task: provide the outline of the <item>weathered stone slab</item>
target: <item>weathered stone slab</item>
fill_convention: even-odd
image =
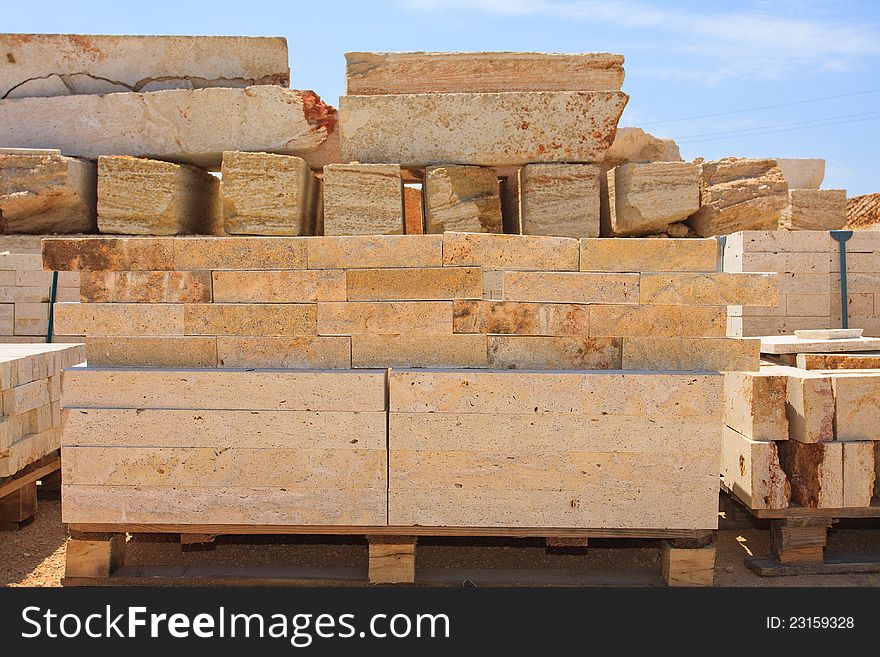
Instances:
[[[302,239],[279,237],[177,237],[164,242],[172,251],[174,268],[181,270],[242,270],[303,269],[307,267],[307,241]]]
[[[0,149],[0,233],[67,233],[94,232],[96,228],[96,169],[94,163],[61,155],[60,151],[34,151],[11,149]]]
[[[623,55],[604,53],[563,54],[553,53],[500,52],[347,52],[346,56],[346,93],[350,95],[370,95],[481,92],[544,91],[598,91],[619,90],[624,80]]]
[[[775,160],[738,158],[726,158],[701,164],[700,201],[700,210],[691,216],[687,223],[701,236],[724,235],[743,230],[775,230],[778,226],[782,211],[788,204],[788,187],[781,170],[776,165]]]
[[[407,302],[365,302],[325,302],[317,304],[317,332],[321,335],[389,335],[412,334],[451,334],[453,330],[453,301]]]
[[[858,507],[869,507],[873,496],[875,483],[874,441],[864,441],[862,442],[847,442],[842,444],[843,474],[843,507],[849,508]]]
[[[0,34],[0,50],[7,54],[0,72],[0,98],[40,97],[214,87],[244,87],[259,84],[288,86],[290,79],[286,39],[278,37],[152,36],[45,34]]]
[[[93,303],[120,302],[163,303],[208,303],[212,301],[211,282],[211,271],[163,271],[153,272],[131,271],[87,271],[82,274],[80,291],[81,301]]]
[[[183,328],[184,306],[179,304],[115,303],[56,303],[54,308],[55,316],[55,332],[60,335],[121,336],[141,335],[146,336],[184,336]]]
[[[313,167],[323,166],[327,157],[335,157],[328,150],[337,122],[336,110],[320,100],[314,92],[293,90],[270,84],[239,89],[231,88],[180,89],[150,92],[0,100],[0,143],[10,147],[35,148],[58,148],[64,155],[94,159],[102,155],[144,156],[203,167],[220,167],[223,152],[230,150],[272,152],[303,157]]]
[[[578,238],[599,236],[599,202],[601,169],[594,165],[570,164],[528,164],[519,171],[520,209],[522,234],[535,235],[547,235]]]
[[[781,170],[790,189],[819,189],[824,178],[825,168],[825,159],[795,158],[775,158],[777,165]]]
[[[700,173],[697,165],[683,162],[659,162],[655,163],[628,163],[620,165],[607,174],[609,213],[607,220],[603,216],[603,234],[629,236],[646,235],[665,231],[670,224],[682,221],[700,209]]]
[[[443,266],[477,266],[492,269],[538,271],[542,270],[555,271],[578,271],[578,241],[569,238],[542,236],[500,235],[491,235],[472,233],[446,233],[443,237]]]
[[[844,228],[847,222],[846,207],[846,190],[838,189],[789,189],[789,205],[783,210],[780,222],[780,227],[790,230],[836,230]]]
[[[342,161],[377,162],[394,162],[410,166],[428,166],[439,162],[491,166],[517,165],[533,162],[577,162],[594,163],[602,160],[613,139],[618,120],[628,100],[628,95],[616,91],[596,92],[527,92],[428,94],[372,96],[344,96],[340,98],[340,121],[342,136]],[[417,117],[418,121],[400,121],[401,117]]]
[[[847,229],[864,228],[869,229],[874,227],[880,223],[880,193],[876,193],[857,196],[847,199]]]
[[[623,340],[622,370],[697,370],[720,371],[753,371],[759,368],[759,341],[730,338],[668,338],[628,337]]]
[[[217,337],[218,366],[222,367],[243,368],[328,369],[351,369],[351,340],[347,337],[320,337],[304,335],[289,337],[264,337],[258,337]]]
[[[477,267],[440,267],[441,268],[395,269],[357,269],[347,270],[347,282],[348,300],[355,301],[481,299],[483,294],[482,271]]]
[[[346,272],[342,270],[293,270],[289,271],[213,271],[213,294],[215,302],[255,303],[304,303],[318,301],[346,301]]]
[[[844,487],[843,470],[843,443],[825,442],[808,444],[793,440],[777,443],[781,465],[791,483],[793,499],[805,508],[842,508]]]
[[[324,234],[329,236],[340,235],[365,235],[402,234],[404,230],[401,171],[399,165],[385,164],[331,164],[324,167],[323,188],[323,202]]]
[[[620,127],[617,131],[612,144],[601,164],[602,169],[606,171],[627,162],[678,162],[682,161],[678,145],[671,139],[664,139],[658,138],[637,127]]]
[[[786,376],[776,373],[764,371],[755,372],[729,372],[725,374],[725,390],[724,423],[738,433],[753,441],[770,441],[787,440],[789,436],[789,429],[786,411],[786,401],[788,380]]]
[[[305,161],[300,157],[263,153],[249,153],[230,151],[223,153],[221,194],[225,232],[231,234],[260,235],[316,235],[317,222],[316,213],[320,194],[318,181]]]
[[[443,235],[420,235],[408,236],[376,235],[374,236],[338,236],[307,240],[308,258],[308,269],[341,269],[375,267],[390,268],[440,267],[443,263]]]
[[[621,344],[618,338],[596,338],[565,336],[543,336],[489,335],[488,340],[488,367],[502,369],[545,370],[606,370],[621,369]]]
[[[722,455],[721,470],[722,485],[752,509],[783,509],[788,507],[791,494],[791,486],[780,464],[776,443],[769,441],[757,441],[749,438],[728,427],[724,427],[722,446]]]
[[[261,304],[239,303],[207,303],[205,304],[187,304],[183,307],[184,335],[263,336],[316,336],[316,304],[286,303],[282,304],[272,303]]]
[[[492,168],[469,166],[436,166],[427,168],[424,182],[425,202],[425,233],[441,233],[449,231],[484,233],[503,233],[501,205],[498,176]]]
[[[622,274],[583,272],[547,272],[511,271],[504,274],[503,291],[505,301],[574,303],[635,303],[638,299],[639,275],[626,273]]]
[[[382,335],[363,334],[351,336],[351,366],[357,368],[394,367],[404,367],[477,368],[486,367],[487,357],[487,339],[485,335],[468,335],[464,334],[450,335]]]
[[[545,336],[585,336],[589,334],[589,306],[584,304],[553,304],[481,300],[483,301],[455,300],[454,305],[453,332],[458,333],[476,333]]]
[[[590,307],[590,336],[655,337],[725,337],[727,327],[725,307],[698,307],[667,305],[630,305],[626,304],[604,305],[597,304]]]
[[[779,299],[777,277],[775,273],[725,273],[640,273],[639,288],[639,300],[641,304],[728,305],[776,306]]]
[[[834,394],[836,439],[843,441],[880,440],[880,375],[863,375],[853,372],[831,377]]]
[[[715,239],[693,239],[681,240],[659,239],[629,239],[625,240],[609,238],[610,239],[581,239],[580,244],[580,270],[585,271],[614,272],[715,272],[717,267],[718,247]]]
[[[217,366],[217,354],[216,337],[177,337],[169,336],[155,337],[127,336],[123,337],[113,336],[107,337],[98,336],[84,338],[89,366],[102,367],[189,367],[212,368]]]

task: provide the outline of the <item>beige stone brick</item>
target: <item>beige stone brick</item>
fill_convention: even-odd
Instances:
[[[307,265],[307,239],[283,237],[178,237],[167,241],[173,252],[173,268],[181,270],[259,270],[284,269],[305,269]]]
[[[52,271],[134,271],[174,270],[175,266],[174,249],[175,242],[166,238],[128,237],[113,237],[53,238],[43,239],[42,246],[43,268]]]
[[[440,267],[443,263],[443,236],[437,235],[372,235],[368,236],[337,236],[306,240],[308,252],[308,268],[313,269],[338,269],[376,267],[388,268],[397,267]]]
[[[622,305],[593,305],[590,309],[590,336],[655,337],[725,337],[727,325],[725,308],[721,307],[700,307],[652,305],[648,306]]]
[[[774,158],[782,172],[790,189],[819,189],[824,178],[825,168],[825,159],[796,158]]]
[[[446,233],[443,237],[443,266],[478,266],[488,269],[523,270],[578,271],[578,241],[568,238],[543,236],[491,235],[471,233]]]
[[[365,302],[331,302],[319,303],[317,307],[317,330],[319,335],[370,335],[431,334],[449,334],[453,332],[453,301],[427,302]]]
[[[780,464],[776,443],[753,440],[728,427],[724,427],[722,446],[722,460],[721,471],[722,485],[752,509],[783,509],[788,507],[791,494],[791,486]]]
[[[217,354],[216,337],[177,337],[169,336],[157,337],[125,336],[99,337],[85,337],[86,351],[89,365],[95,367],[189,367],[212,368],[217,366]]]
[[[776,306],[779,298],[776,273],[728,273],[644,273],[640,275],[639,286],[639,300],[641,304],[723,305]]]
[[[317,324],[316,304],[300,304],[292,303],[278,304],[213,303],[209,304],[188,304],[183,307],[184,331],[186,335],[293,336],[315,336]]]
[[[352,301],[393,300],[433,300],[478,299],[482,297],[483,290],[481,269],[476,267],[443,267],[441,268],[395,269],[355,269],[347,271],[348,299]]]
[[[791,230],[834,230],[841,229],[847,224],[846,205],[846,190],[840,189],[789,189],[789,204],[783,211],[779,226]]]
[[[402,182],[400,166],[389,164],[331,164],[324,167],[323,190],[324,235],[345,235],[403,234],[403,222]]]
[[[639,276],[635,274],[619,274],[584,272],[514,272],[505,272],[503,284],[504,301],[552,302],[563,303],[635,303],[638,299]]]
[[[547,370],[588,370],[621,369],[621,344],[618,338],[596,338],[565,336],[545,336],[489,335],[488,340],[488,367],[502,369]]]
[[[220,367],[247,368],[337,369],[351,369],[351,343],[349,337],[326,337],[306,336],[284,337],[217,337],[218,363]]]
[[[457,333],[475,333],[550,336],[587,336],[589,332],[589,306],[580,304],[555,304],[497,301],[487,301],[456,300],[454,308],[453,330]]]
[[[793,368],[787,368],[788,378],[786,411],[789,424],[789,439],[804,443],[828,442],[834,439],[835,402],[831,377],[806,372],[802,373]]]
[[[457,231],[483,233],[503,233],[498,176],[493,169],[473,166],[441,166],[427,167],[424,184],[426,233],[442,233],[448,231]]]
[[[875,481],[874,440],[856,442],[847,442],[842,444],[843,474],[843,507],[849,508],[860,507],[869,507],[873,496]]]
[[[302,303],[318,301],[346,301],[346,272],[341,270],[294,270],[290,271],[213,271],[213,294],[215,302],[227,302]]]
[[[788,419],[786,413],[787,377],[781,374],[764,371],[755,372],[729,372],[725,374],[725,390],[724,423],[738,433],[753,441],[770,441],[787,440],[789,435]]]
[[[836,438],[843,441],[880,440],[880,376],[867,374],[861,375],[854,373],[843,373],[839,376],[833,376],[831,380],[833,384]]]
[[[87,271],[83,273],[80,291],[82,301],[94,303],[119,302],[161,303],[203,303],[212,301],[212,284],[210,271],[139,272]]]
[[[630,236],[664,232],[669,225],[686,219],[700,208],[700,193],[699,189],[700,173],[697,165],[683,162],[656,162],[652,163],[628,163],[620,165],[607,174],[609,213],[607,220],[603,219],[603,234]]]
[[[594,165],[572,164],[527,164],[520,170],[519,177],[521,226],[523,234],[560,236],[573,238],[599,237],[599,201],[601,168]]]
[[[56,303],[54,310],[55,333],[61,335],[120,336],[140,335],[147,336],[184,336],[184,306],[179,304],[110,303]]]
[[[680,338],[676,337],[660,338],[631,337],[623,339],[623,349],[622,368],[629,370],[699,370],[722,371],[753,371],[758,369],[760,356],[760,341],[752,339],[718,338]]]
[[[389,367],[409,367],[472,368],[485,367],[487,360],[487,339],[485,335],[356,335],[352,337],[351,356],[352,367],[360,368]]]
[[[713,239],[687,239],[679,240],[648,238],[635,238],[624,240],[611,238],[605,239],[594,239],[588,238],[580,240],[580,269],[584,271],[627,272],[715,272],[717,267],[718,253],[717,241]]]

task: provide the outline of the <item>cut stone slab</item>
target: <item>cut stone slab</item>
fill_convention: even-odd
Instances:
[[[520,206],[519,210],[522,233],[530,235],[547,235],[577,238],[599,236],[599,202],[601,169],[594,165],[568,164],[529,164],[521,168],[519,176]]]
[[[351,341],[349,337],[330,337],[307,335],[288,337],[265,337],[262,333],[252,337],[217,337],[218,366],[230,368],[314,369],[351,369]]]
[[[483,335],[364,335],[351,336],[351,363],[354,368],[398,367],[417,368],[486,368],[487,356],[487,337]]]
[[[789,196],[790,203],[782,212],[780,227],[790,230],[836,230],[844,228],[847,222],[847,205],[846,190],[840,189],[833,190],[827,189],[789,189]]]
[[[880,352],[864,352],[866,353],[810,354],[797,354],[795,362],[798,368],[809,370],[839,370],[880,369]]]
[[[93,162],[62,156],[58,150],[40,151],[30,151],[26,149],[0,149],[0,233],[71,233],[92,232],[96,231],[96,168]]]
[[[590,307],[590,336],[652,337],[725,337],[727,328],[726,311],[724,307],[696,306],[611,304],[607,305],[595,304]]]
[[[425,198],[425,217],[426,233],[441,233],[449,231],[484,233],[503,233],[501,203],[499,191],[499,180],[494,170],[490,168],[467,166],[438,166],[427,168],[424,182]]]
[[[213,296],[215,302],[248,303],[305,303],[317,301],[346,301],[346,272],[342,270],[284,270],[280,271],[213,271]]]
[[[825,170],[825,159],[795,158],[774,158],[781,170],[790,189],[819,189],[824,178]]]
[[[725,391],[724,424],[752,441],[770,441],[787,440],[789,436],[789,427],[786,412],[786,404],[788,380],[786,376],[777,373],[759,371],[755,372],[729,372],[725,374]]]
[[[623,340],[622,370],[646,370],[753,371],[759,369],[759,341],[755,340],[728,338],[676,338],[628,337]]]
[[[794,368],[773,368],[773,371],[788,372],[786,400],[786,412],[789,428],[789,439],[803,443],[831,442],[835,437],[835,412],[836,408],[831,377],[805,371],[801,372]]]
[[[155,91],[165,89],[188,89],[210,87],[244,87],[254,85],[272,85],[289,86],[290,77],[286,39],[279,37],[169,36],[132,36],[53,34],[2,34],[0,38],[0,49],[5,55],[0,71],[0,98],[37,97]]]
[[[628,99],[625,93],[613,91],[597,92],[532,92],[425,94],[370,96],[344,96],[340,98],[340,118],[343,160],[375,163],[394,162],[409,166],[426,166],[439,163],[491,166],[519,165],[534,162],[600,162],[613,141],[617,123]],[[401,121],[401,117],[419,117],[418,121]]]
[[[217,340],[213,337],[174,337],[170,336],[154,337],[132,336],[118,337],[90,336],[84,339],[88,362],[91,366],[102,367],[183,367],[212,368],[217,367]]]
[[[358,335],[451,334],[453,330],[453,301],[440,301],[438,302],[322,302],[317,305],[317,332],[321,335]]]
[[[720,305],[776,306],[779,300],[777,274],[760,272],[746,273],[673,273],[669,274],[650,272],[639,274],[639,303],[647,304]]]
[[[308,269],[343,269],[377,267],[386,268],[398,267],[403,268],[438,267],[443,265],[443,245],[444,237],[440,235],[377,235],[375,236],[326,236],[319,239],[309,239],[302,242],[307,247]]]
[[[488,340],[488,367],[500,369],[543,370],[621,370],[621,347],[620,340],[616,338],[596,338],[565,336],[489,335]]]
[[[305,161],[300,157],[263,153],[230,152],[223,153],[221,194],[225,231],[230,234],[269,235],[315,235],[317,227],[317,207],[320,195],[318,181]]]
[[[721,477],[723,486],[752,509],[783,509],[788,507],[791,494],[791,486],[785,473],[780,464],[776,443],[753,440],[728,427],[724,427],[722,447]]]
[[[167,162],[124,156],[103,156],[98,159],[98,230],[103,233],[154,235],[200,234],[223,235],[223,218],[219,195],[220,181],[214,176],[194,167]]]
[[[715,272],[717,268],[718,254],[718,245],[715,239],[697,239],[675,240],[659,238],[637,238],[627,239],[605,238],[587,238],[580,241],[580,271],[615,272]]]
[[[585,336],[589,334],[589,304],[579,304],[521,303],[517,302],[481,300],[455,300],[454,305],[453,332],[458,333],[471,333],[502,334],[526,336]]]
[[[578,241],[570,238],[543,236],[505,235],[470,233],[444,233],[443,238],[443,266],[478,266],[487,270],[560,271],[577,271],[579,258]]]
[[[688,223],[701,237],[724,235],[743,230],[775,230],[779,223],[783,209],[788,206],[788,187],[781,169],[776,164],[775,160],[765,159],[727,158],[701,163],[700,210],[689,218]]]
[[[316,336],[316,305],[291,303],[278,304],[216,303],[183,305],[184,335],[259,336],[268,337],[277,336]]]
[[[660,162],[656,163],[628,163],[620,165],[607,174],[609,216],[606,222],[603,216],[603,232],[610,235],[633,236],[664,232],[670,224],[685,220],[700,209],[700,174],[698,165],[681,162]]]
[[[56,333],[60,335],[120,336],[183,336],[183,304],[112,303],[56,303],[54,307]]]
[[[212,288],[211,271],[140,272],[88,271],[81,274],[80,301],[94,303],[119,302],[162,303],[210,303],[212,299]]]
[[[621,274],[585,272],[537,272],[511,271],[504,274],[503,285],[504,301],[568,303],[598,303],[615,304],[634,303],[638,301],[639,275],[626,273]]]
[[[880,350],[880,338],[873,338],[867,337],[848,339],[818,340],[803,340],[791,335],[782,336],[761,336],[761,352],[769,354],[829,353],[871,351]]]
[[[330,148],[337,121],[336,109],[322,102],[314,92],[293,90],[271,85],[240,88],[179,89],[144,93],[118,93],[47,98],[0,99],[0,143],[10,147],[37,148],[58,148],[64,155],[93,159],[103,155],[126,155],[155,158],[209,168],[220,167],[224,151],[259,151],[301,156],[314,168],[339,160]]]
[[[351,95],[369,95],[484,92],[542,91],[600,91],[619,90],[624,80],[624,56],[607,53],[562,54],[556,53],[501,52],[347,52],[346,56],[346,94]]]
[[[331,164],[324,167],[323,188],[323,210],[324,234],[328,236],[345,235],[365,235],[402,234],[404,230],[401,170],[399,166],[391,164]]]
[[[477,267],[442,267],[440,268],[386,269],[352,269],[342,273],[347,274],[347,293],[349,301],[438,300],[469,299],[481,299],[483,293],[482,270]]]
[[[678,145],[671,139],[664,139],[658,138],[637,127],[620,127],[617,131],[616,135],[601,164],[602,169],[606,171],[627,162],[682,162]]]
[[[851,371],[832,377],[835,409],[835,436],[838,441],[880,440],[880,377],[877,373],[867,374]]]
[[[874,493],[875,480],[874,441],[864,441],[860,442],[849,442],[843,443],[843,506],[847,508],[862,507],[869,507]]]
[[[848,339],[861,338],[863,333],[863,329],[804,329],[795,331],[795,337],[801,340],[820,340],[843,339]]]
[[[793,498],[802,506],[808,508],[842,508],[844,490],[843,467],[843,444],[834,442],[807,444],[790,440],[778,444],[780,462],[791,483]]]

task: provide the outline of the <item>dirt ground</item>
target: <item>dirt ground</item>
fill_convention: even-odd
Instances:
[[[488,570],[503,579],[525,583],[553,582],[575,584],[659,585],[657,544],[593,540],[586,550],[548,551],[536,540],[487,541],[435,540],[419,542],[417,579],[425,581],[449,581],[449,572],[455,572],[452,581],[472,581],[478,583]],[[304,567],[316,569],[342,568],[351,573],[366,575],[366,544],[358,539],[338,539],[331,543],[293,538],[245,537],[222,537],[211,548],[182,548],[175,536],[149,538],[135,537],[129,543],[126,562],[131,567],[185,565],[194,569],[211,567],[226,572],[246,564],[270,565],[274,568]],[[59,587],[64,569],[66,530],[60,519],[60,501],[41,500],[36,520],[16,532],[0,532],[0,586]],[[880,586],[880,573],[760,578],[745,567],[744,558],[749,555],[769,556],[769,531],[761,528],[721,529],[717,542],[715,586]],[[828,550],[838,553],[880,554],[880,528],[862,529],[845,528],[830,532]]]

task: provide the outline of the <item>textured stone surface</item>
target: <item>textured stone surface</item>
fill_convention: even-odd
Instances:
[[[665,231],[670,224],[684,220],[700,208],[699,169],[698,165],[681,162],[659,162],[655,163],[628,163],[620,165],[607,174],[609,213],[607,220],[603,217],[603,233],[626,236],[643,235]]]
[[[52,34],[2,34],[0,38],[0,50],[6,54],[0,66],[0,98],[40,97],[214,87],[242,87],[258,84],[290,85],[286,39],[277,37],[135,36]]]
[[[483,335],[386,335],[362,334],[351,337],[351,363],[354,368],[400,367],[479,368],[486,367],[487,357],[487,338]]]
[[[177,237],[163,241],[163,245],[171,250],[174,267],[180,270],[291,269],[307,268],[306,240],[281,237]]]
[[[210,303],[206,304],[187,304],[183,307],[184,331],[186,335],[283,336],[316,336],[316,305],[291,303],[279,304]]]
[[[622,368],[628,370],[673,370],[748,371],[757,370],[759,366],[759,341],[727,338],[674,338],[628,337],[623,340]]]
[[[775,230],[778,226],[782,211],[788,204],[788,187],[782,172],[772,159],[727,158],[703,163],[701,167],[700,200],[701,208],[687,221],[700,236],[724,235],[743,230]]]
[[[480,300],[455,300],[454,305],[453,331],[457,333],[477,333],[546,336],[587,336],[589,327],[589,305],[582,304],[523,303],[519,302]]]
[[[647,238],[643,239],[611,239],[581,239],[580,244],[580,270],[585,271],[610,272],[716,272],[718,254],[718,247],[715,239],[696,239],[678,240]]]
[[[59,151],[32,151],[0,148],[0,233],[73,233],[94,231],[96,227],[96,169],[94,163],[62,156]]]
[[[671,139],[663,139],[655,137],[639,128],[633,127],[620,127],[617,131],[613,142],[602,162],[602,170],[607,170],[627,162],[678,162],[682,160],[678,145]]]
[[[843,508],[870,507],[874,491],[875,481],[874,440],[858,442],[845,442],[842,447],[843,471]]]
[[[427,168],[424,182],[425,198],[425,224],[427,233],[442,233],[446,231],[454,231],[484,233],[501,233],[503,229],[498,177],[493,169],[469,166],[438,166]]]
[[[620,340],[615,338],[596,338],[565,336],[535,336],[491,335],[488,339],[488,367],[502,369],[545,370],[604,370],[621,369],[621,349]]]
[[[835,402],[831,377],[807,372],[801,372],[794,368],[785,368],[780,370],[788,375],[786,411],[789,427],[789,439],[803,443],[812,443],[832,441],[834,436]]]
[[[760,371],[756,372],[729,372],[725,374],[725,390],[724,423],[738,433],[754,441],[770,441],[787,440],[789,435],[788,421],[786,413],[787,377],[778,373]]]
[[[728,427],[724,426],[721,469],[722,485],[733,493],[751,509],[782,509],[788,507],[791,494],[791,486],[780,464],[776,443],[771,441],[765,442],[753,440]]]
[[[207,271],[144,272],[134,271],[87,271],[82,273],[80,292],[81,301],[94,303],[109,302],[172,303],[207,303],[212,301],[212,291],[211,272]]]
[[[791,483],[793,499],[803,506],[809,508],[841,508],[843,504],[844,481],[843,476],[843,444],[834,442],[807,444],[792,440],[778,443],[780,462]]]
[[[317,228],[316,214],[320,193],[317,179],[303,158],[265,153],[248,153],[229,151],[223,153],[221,194],[225,231],[230,234],[271,235],[315,235]]]
[[[107,366],[122,367],[217,367],[217,354],[216,339],[212,337],[173,337],[169,336],[155,337],[132,336],[118,337],[90,336],[84,339],[87,357],[89,365],[97,367]]]
[[[56,303],[54,308],[55,316],[55,332],[59,335],[120,336],[140,335],[149,336],[183,336],[183,305],[175,304],[121,303]]]
[[[520,170],[519,177],[521,226],[523,234],[536,235],[549,235],[578,238],[585,237],[597,237],[599,233],[599,202],[601,169],[594,165],[568,164],[528,164]]]
[[[98,159],[98,228],[101,233],[139,234],[148,235],[206,234],[223,235],[223,221],[219,195],[220,181],[215,177],[194,167],[167,162],[123,156],[103,156]]]
[[[331,164],[324,167],[323,199],[324,235],[355,235],[402,234],[404,229],[401,172],[399,166],[387,164]]]
[[[232,150],[273,152],[301,156],[313,167],[321,167],[329,161],[339,161],[331,149],[337,118],[335,109],[321,101],[313,92],[293,90],[271,85],[261,85],[240,89],[228,88],[184,89],[150,92],[0,100],[0,143],[10,147],[39,148],[58,148],[65,155],[94,159],[101,155],[146,156],[204,167],[220,167],[223,152]]]
[[[832,378],[835,409],[835,436],[838,441],[880,440],[880,376],[846,372]]]
[[[470,233],[446,233],[443,237],[443,266],[478,266],[487,269],[525,270],[578,271],[578,241],[569,238],[538,236],[506,235],[493,235]]]
[[[639,302],[646,304],[720,305],[776,306],[779,298],[776,273],[667,273],[641,273],[639,281]]]
[[[614,138],[617,122],[629,97],[621,92],[604,91],[600,92],[534,92],[427,94],[372,96],[343,96],[340,100],[340,117],[343,161],[392,162],[413,166],[423,166],[439,163],[497,166],[524,164],[530,162],[600,162]],[[418,121],[400,121],[401,117],[419,117]]]
[[[421,187],[404,186],[403,191],[404,213],[404,233],[408,235],[425,234],[424,223],[423,196]]]
[[[780,223],[781,227],[791,230],[834,230],[841,229],[847,224],[847,207],[846,190],[812,189],[789,189],[789,195],[790,205],[783,210]]]
[[[726,313],[724,307],[695,307],[667,305],[639,305],[618,304],[614,305],[593,305],[590,309],[590,336],[655,337],[724,337],[726,333]]]
[[[522,272],[513,271],[505,273],[503,281],[503,293],[505,301],[572,303],[634,303],[638,301],[639,276],[634,274],[622,274],[583,272]]]
[[[619,90],[624,80],[623,56],[607,53],[558,54],[554,53],[505,52],[346,52],[346,93],[352,95],[532,91],[598,91]]]
[[[354,301],[480,299],[483,293],[482,272],[478,267],[444,267],[438,268],[403,269],[379,269],[347,270],[348,299]]]
[[[867,228],[874,227],[880,223],[880,193],[869,194],[854,197],[847,199],[847,228]]]
[[[306,335],[290,337],[265,337],[265,333],[259,333],[260,337],[217,337],[218,366],[222,367],[241,368],[328,369],[349,369],[351,365],[351,343],[349,337],[318,337]]]
[[[777,165],[781,170],[790,189],[819,189],[824,178],[825,168],[825,159],[794,158],[775,158]]]
[[[440,267],[443,263],[443,236],[438,235],[394,236],[376,235],[378,236],[339,236],[305,240],[308,251],[308,268],[313,269],[335,269],[377,267],[387,268],[398,267]]]
[[[319,303],[317,307],[317,330],[320,335],[389,335],[412,334],[451,334],[453,329],[453,301],[440,301],[438,302],[331,302]]]
[[[867,351],[880,350],[880,338],[871,338],[867,337],[847,339],[817,340],[810,340],[800,339],[792,335],[774,336],[762,338],[761,353],[776,354],[787,354]]]
[[[312,271],[293,270],[289,271],[213,271],[213,289],[215,302],[229,302],[300,303],[318,301],[346,301],[346,272],[342,270],[318,270]]]

